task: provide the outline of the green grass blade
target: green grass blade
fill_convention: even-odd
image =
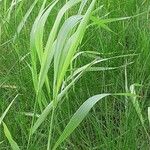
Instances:
[[[40,13],[44,10],[47,0],[43,0],[43,2],[39,12]]]
[[[33,71],[34,75],[33,73],[33,79],[34,77],[39,78],[37,77],[36,66],[36,53],[37,53],[40,63],[42,62],[42,58],[44,50],[43,49],[43,41],[44,27],[48,17],[55,5],[57,4],[58,0],[55,1],[49,4],[49,5],[45,10],[43,5],[39,13],[39,14],[36,19],[32,28],[30,42],[32,53],[31,52],[32,60]],[[45,82],[48,93],[49,96],[50,94],[50,88],[49,83],[48,76],[46,76]],[[36,78],[35,82],[37,82],[34,84],[38,85],[38,81]],[[51,61],[52,59],[54,57],[51,57]],[[42,4],[45,5],[45,3]],[[36,88],[38,87],[36,86],[35,86]],[[40,88],[39,90],[41,90]],[[37,89],[36,90],[37,92]]]
[[[131,97],[135,96],[135,94],[127,93],[117,93],[113,94],[107,93],[109,94],[99,94],[92,97],[85,101],[76,112],[72,117],[69,122],[65,128],[63,132],[58,139],[53,148],[53,150],[55,150],[63,141],[67,139],[70,134],[76,129],[86,116],[95,104],[99,101],[106,97],[111,95],[118,96],[127,96]]]
[[[115,33],[105,24],[109,23],[119,21],[130,19],[132,17],[127,17],[115,18],[103,19],[92,16],[91,17],[90,19],[94,22],[89,26],[94,25],[98,25],[100,27],[104,28],[106,30]]]
[[[77,49],[77,48],[82,40],[82,39],[84,35],[84,33],[86,29],[86,27],[88,23],[90,16],[91,13],[94,7],[96,0],[93,0],[88,9],[81,22],[79,25],[78,29],[77,30],[74,35],[74,36],[71,37],[71,47],[70,47],[66,56],[66,58],[63,64],[63,66],[60,73],[58,77],[57,86],[57,91],[59,91],[59,89],[62,83],[63,79],[70,64],[74,54]]]
[[[114,18],[104,19],[96,18],[97,17],[92,16],[91,19],[93,18],[94,20],[94,18],[98,21],[99,21],[105,24],[108,23],[112,23],[113,22],[126,20],[137,17],[146,13],[147,12],[143,12],[132,16],[122,17]]]
[[[43,111],[42,113],[37,120],[31,130],[31,134],[34,134],[35,132],[38,128],[44,121],[52,109],[53,104],[53,100]],[[74,80],[70,81],[72,82],[68,84],[70,85],[68,85],[62,90],[60,94],[58,94],[58,103],[66,93],[72,86],[81,76],[86,69],[91,65],[93,64],[93,62],[90,64],[85,66],[84,68],[80,69],[81,70],[77,72],[79,73],[74,79]]]
[[[18,24],[17,32],[14,37],[14,42],[16,39],[17,35],[19,35],[26,22],[32,11],[36,4],[37,4],[38,0],[35,0],[30,7],[23,18],[19,25]]]
[[[34,125],[31,129],[31,135],[33,135],[41,124],[42,124],[52,109],[53,103],[53,101],[48,105],[47,106],[43,111],[42,113],[37,120]]]
[[[95,23],[90,24],[90,26],[93,25],[98,25],[96,26],[101,27],[108,31],[113,32],[105,23],[100,20],[99,20],[95,17],[91,17],[91,20]]]
[[[78,58],[78,57],[83,55],[84,56],[88,57],[95,58],[99,57],[101,54],[101,53],[94,51],[78,51],[80,52],[76,53],[72,59],[72,62]]]
[[[14,8],[18,3],[22,1],[23,0],[17,0],[19,1],[13,0],[11,2],[11,4],[7,12],[7,16],[5,21],[8,22],[10,21],[10,19],[12,12]]]
[[[54,58],[54,82],[56,82],[59,72],[60,71],[62,66],[61,62],[62,52],[65,45],[67,41],[69,35],[73,29],[78,23],[82,18],[82,16],[80,15],[74,15],[76,16],[72,16],[65,21],[58,35],[56,47]]]
[[[41,10],[41,14],[38,16],[36,25],[35,25],[33,29],[34,33],[33,31],[34,34],[31,36],[34,38],[34,42],[38,56],[39,56],[40,63],[41,63],[43,54],[43,41],[44,27],[48,17],[55,5],[57,4],[58,0],[54,1],[56,2],[52,2],[45,12],[44,11],[43,15]]]
[[[5,135],[7,138],[11,146],[12,150],[20,150],[19,146],[17,144],[13,139],[9,130],[5,123],[3,121],[3,126]]]
[[[150,107],[148,107],[148,115],[149,125],[150,123]]]
[[[63,132],[55,144],[53,148],[53,150],[54,150],[69,136],[79,125],[89,112],[94,105],[100,100],[101,100],[105,97],[110,95],[112,94],[98,94],[100,95],[96,95],[90,98],[83,103],[73,116],[65,128]]]
[[[140,120],[143,127],[145,128],[144,120],[140,106],[140,105],[136,96],[135,96],[131,98],[132,102],[133,105]],[[135,88],[135,86],[139,86],[139,84],[134,84],[130,86],[130,89],[131,93],[136,95]]]
[[[51,59],[52,46],[54,42],[54,40],[56,36],[59,26],[63,16],[67,10],[74,6],[76,4],[80,2],[82,0],[71,0],[69,1],[62,7],[57,16],[55,22],[48,38],[47,44],[46,45],[44,54],[42,58],[41,71],[40,69],[39,80],[38,88],[41,89],[44,83],[47,73],[48,72],[51,61],[50,57]]]
[[[130,17],[125,17],[115,18],[103,19],[97,18],[92,16],[91,19],[91,20],[95,22],[96,20],[98,24],[98,22],[100,22],[104,24],[108,23],[112,23],[113,22],[126,20],[132,18]]]
[[[127,66],[133,64],[133,62],[129,63],[128,64],[115,67],[91,67],[86,71],[102,71],[113,70],[126,67]]]
[[[0,118],[0,126],[2,122],[9,110],[15,100],[18,96],[18,93],[13,100],[11,102],[4,112]]]
[[[0,146],[3,142],[5,141],[0,141]]]
[[[114,33],[106,24],[108,23],[112,23],[113,22],[126,20],[137,17],[143,14],[145,14],[145,12],[132,16],[125,17],[113,18],[106,19],[98,18],[93,16],[92,15],[90,19],[94,22],[89,26],[93,25],[97,25],[107,30],[108,31],[110,31]]]
[[[131,99],[134,109],[135,108],[137,115],[138,116],[142,126],[149,140],[150,140],[150,136],[145,125],[144,118],[142,114],[142,109],[141,111],[140,105],[138,101],[137,96],[132,96]],[[130,88],[131,94],[132,94],[136,95],[135,88],[137,86],[142,86],[139,84],[134,84],[130,86]]]
[[[78,13],[78,14],[82,14],[84,8],[88,1],[89,0],[82,0]]]
[[[131,54],[127,55],[122,55],[108,58],[97,60],[92,61],[92,62],[81,67],[75,70],[73,74],[66,79],[66,83],[67,82],[71,80],[71,82],[66,86],[64,88],[58,95],[58,103],[66,93],[73,85],[81,76],[84,72],[89,70],[90,71],[92,71],[92,70],[93,69],[93,71],[108,70],[111,69],[109,70],[113,69],[117,69],[121,67],[124,67],[124,65],[117,67],[107,68],[107,67],[105,68],[92,68],[90,69],[91,66],[99,63],[105,61],[118,58],[126,57],[131,56],[135,56]],[[38,128],[44,121],[52,109],[53,104],[53,100],[43,111],[42,113],[37,120],[32,128],[32,133],[33,135]],[[131,65],[129,64],[131,63],[127,64],[125,65]]]

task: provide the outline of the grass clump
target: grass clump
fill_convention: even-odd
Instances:
[[[81,0],[69,0],[63,1],[55,0],[51,1],[45,0],[36,0],[29,2],[26,0],[8,0],[10,1],[2,0],[0,3],[0,47],[2,51],[0,62],[2,66],[0,70],[1,80],[0,79],[1,98],[0,109],[1,113],[0,124],[3,129],[0,135],[0,149],[25,149],[32,150],[37,149],[41,150],[70,149],[141,149],[145,150],[149,148],[149,100],[149,44],[149,14],[148,1],[136,1],[126,2],[111,0],[113,1]],[[9,102],[8,96],[13,100]],[[15,93],[17,96],[12,98]],[[18,96],[19,101],[15,100]]]

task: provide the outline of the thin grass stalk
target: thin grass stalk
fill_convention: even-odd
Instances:
[[[125,65],[125,90],[127,94],[129,92],[128,85],[128,80],[127,69],[127,65]],[[125,96],[125,109],[126,117],[128,117],[128,112],[129,114],[128,109],[128,98],[129,97]],[[125,64],[127,64],[127,58],[125,61]]]
[[[47,150],[50,150],[51,148],[51,143],[52,133],[54,121],[55,111],[55,106],[53,106],[52,110],[51,119],[49,131],[49,135],[48,139]]]
[[[65,16],[65,21],[67,19],[69,15],[68,12],[69,11],[66,11]],[[66,4],[68,1],[69,0],[66,0]]]
[[[36,116],[36,113],[38,101],[38,95],[36,95],[36,97],[33,111],[33,115],[31,123],[31,127],[30,128],[28,141],[27,146],[27,150],[29,150],[30,143],[32,135],[32,127],[33,127]]]

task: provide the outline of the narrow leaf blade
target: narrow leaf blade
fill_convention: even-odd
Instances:
[[[10,144],[12,149],[15,150],[20,150],[19,146],[17,144],[13,139],[9,130],[5,123],[3,122],[4,133],[8,140]]]
[[[53,150],[54,150],[69,136],[82,121],[86,116],[94,105],[100,100],[107,96],[112,95],[110,94],[98,94],[100,95],[96,95],[90,98],[83,103],[73,116],[65,128],[63,132],[55,144],[53,148]]]

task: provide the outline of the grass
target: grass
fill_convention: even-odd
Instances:
[[[137,0],[128,1],[114,0],[101,1],[91,0],[69,0],[65,1],[36,0],[32,1],[22,0],[0,0],[0,46],[1,52],[0,65],[0,129],[0,149],[28,150],[83,149],[105,149],[132,149],[149,149],[149,107],[150,103],[149,64],[150,55],[149,50],[150,43],[149,38],[150,31],[149,26],[149,1]]]

